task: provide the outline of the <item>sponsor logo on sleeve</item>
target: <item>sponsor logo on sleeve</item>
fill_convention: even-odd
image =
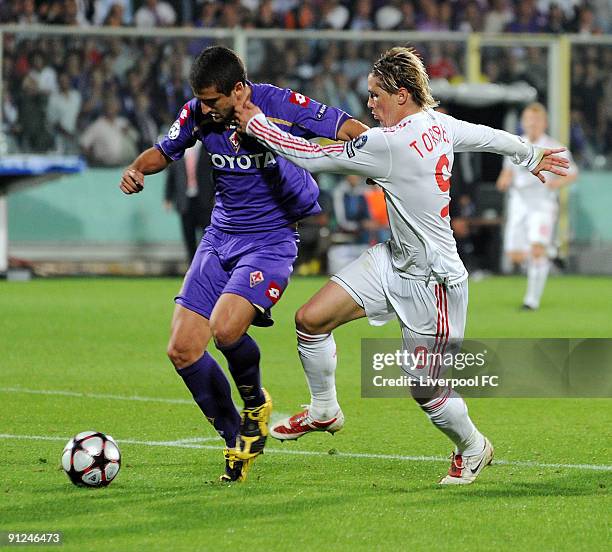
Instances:
[[[172,140],[174,140],[179,136],[181,128],[180,121],[176,120],[170,128],[168,133],[168,137]]]
[[[361,149],[366,143],[368,138],[364,133],[353,140],[353,144],[356,150],[357,149]]]
[[[324,104],[322,104],[319,108],[315,116],[316,121],[317,120],[321,120],[326,112],[328,108],[328,106]]]
[[[179,119],[178,119],[180,126],[182,126],[188,118],[190,114],[190,111],[189,104],[185,104],[182,109],[179,115]]]
[[[290,103],[292,103],[301,107],[307,107],[311,101],[310,98],[300,93],[296,92],[292,92],[292,93],[289,98]]]
[[[273,304],[276,304],[281,297],[282,291],[279,285],[274,282],[271,282],[266,292],[266,296],[271,300]]]
[[[250,273],[250,287],[252,288],[264,281],[264,277],[262,271],[254,271]]]

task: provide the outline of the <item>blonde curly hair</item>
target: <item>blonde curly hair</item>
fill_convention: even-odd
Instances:
[[[413,48],[405,47],[395,47],[383,53],[373,66],[371,74],[379,80],[381,88],[391,94],[397,93],[400,88],[406,88],[410,93],[415,104],[423,109],[435,108],[439,103],[433,98],[430,87],[428,74],[421,59]]]

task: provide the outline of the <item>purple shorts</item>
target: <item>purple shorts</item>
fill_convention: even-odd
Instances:
[[[245,298],[261,310],[269,309],[278,302],[288,283],[298,251],[299,234],[290,227],[264,233],[244,234],[230,234],[208,226],[185,277],[181,290],[175,299],[176,303],[209,319],[216,302],[223,293],[232,293]]]

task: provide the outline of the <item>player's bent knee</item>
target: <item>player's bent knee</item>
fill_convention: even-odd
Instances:
[[[245,333],[241,328],[231,324],[212,324],[211,327],[213,338],[217,347],[224,348],[233,345]]]
[[[167,355],[170,360],[176,369],[186,368],[196,362],[202,355],[204,351],[195,350],[194,348],[187,345],[183,346],[178,342],[171,340],[167,348]]]
[[[317,335],[329,332],[332,328],[327,328],[325,323],[318,319],[316,315],[316,310],[306,304],[299,308],[295,315],[295,326],[298,331],[311,335]]]

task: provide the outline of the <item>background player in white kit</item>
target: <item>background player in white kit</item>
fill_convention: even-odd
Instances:
[[[569,159],[571,165],[566,176],[551,175],[544,184],[525,168],[513,164],[506,159],[497,181],[497,188],[501,191],[509,191],[504,241],[504,249],[513,265],[523,266],[527,262],[527,288],[522,308],[526,310],[533,310],[539,307],[549,270],[550,259],[555,253],[553,243],[558,213],[558,190],[574,181],[578,173],[572,160],[570,153],[566,151],[560,155]],[[561,144],[546,134],[548,124],[547,113],[543,105],[539,103],[532,103],[523,110],[521,121],[524,137],[537,146],[547,148],[561,148]]]
[[[266,119],[259,109],[249,102],[236,111],[242,128],[269,148],[308,170],[359,174],[373,179],[385,191],[392,236],[389,242],[372,247],[357,260],[338,273],[296,313],[299,352],[311,392],[311,403],[307,409],[277,424],[270,433],[279,439],[295,439],[311,431],[337,431],[342,427],[344,418],[337,401],[335,388],[336,348],[331,331],[342,324],[366,316],[371,324],[379,325],[397,317],[401,326],[405,348],[410,352],[420,346],[434,344],[434,350],[443,352],[449,339],[462,339],[464,331],[467,307],[467,272],[457,253],[448,215],[450,179],[454,151],[488,151],[510,156],[536,174],[545,169],[561,173],[567,161],[552,155],[556,151],[537,148],[508,133],[459,121],[432,109],[436,104],[430,92],[427,74],[421,61],[410,49],[397,47],[387,52],[377,61],[368,77],[369,107],[382,127],[369,130],[351,142],[323,147],[285,133]],[[450,472],[439,482],[445,484],[464,484],[472,482],[493,457],[493,447],[470,420],[464,400],[452,389],[432,387],[414,395],[432,422],[455,443]],[[440,368],[434,365],[422,367],[404,367],[414,377],[435,376]]]

